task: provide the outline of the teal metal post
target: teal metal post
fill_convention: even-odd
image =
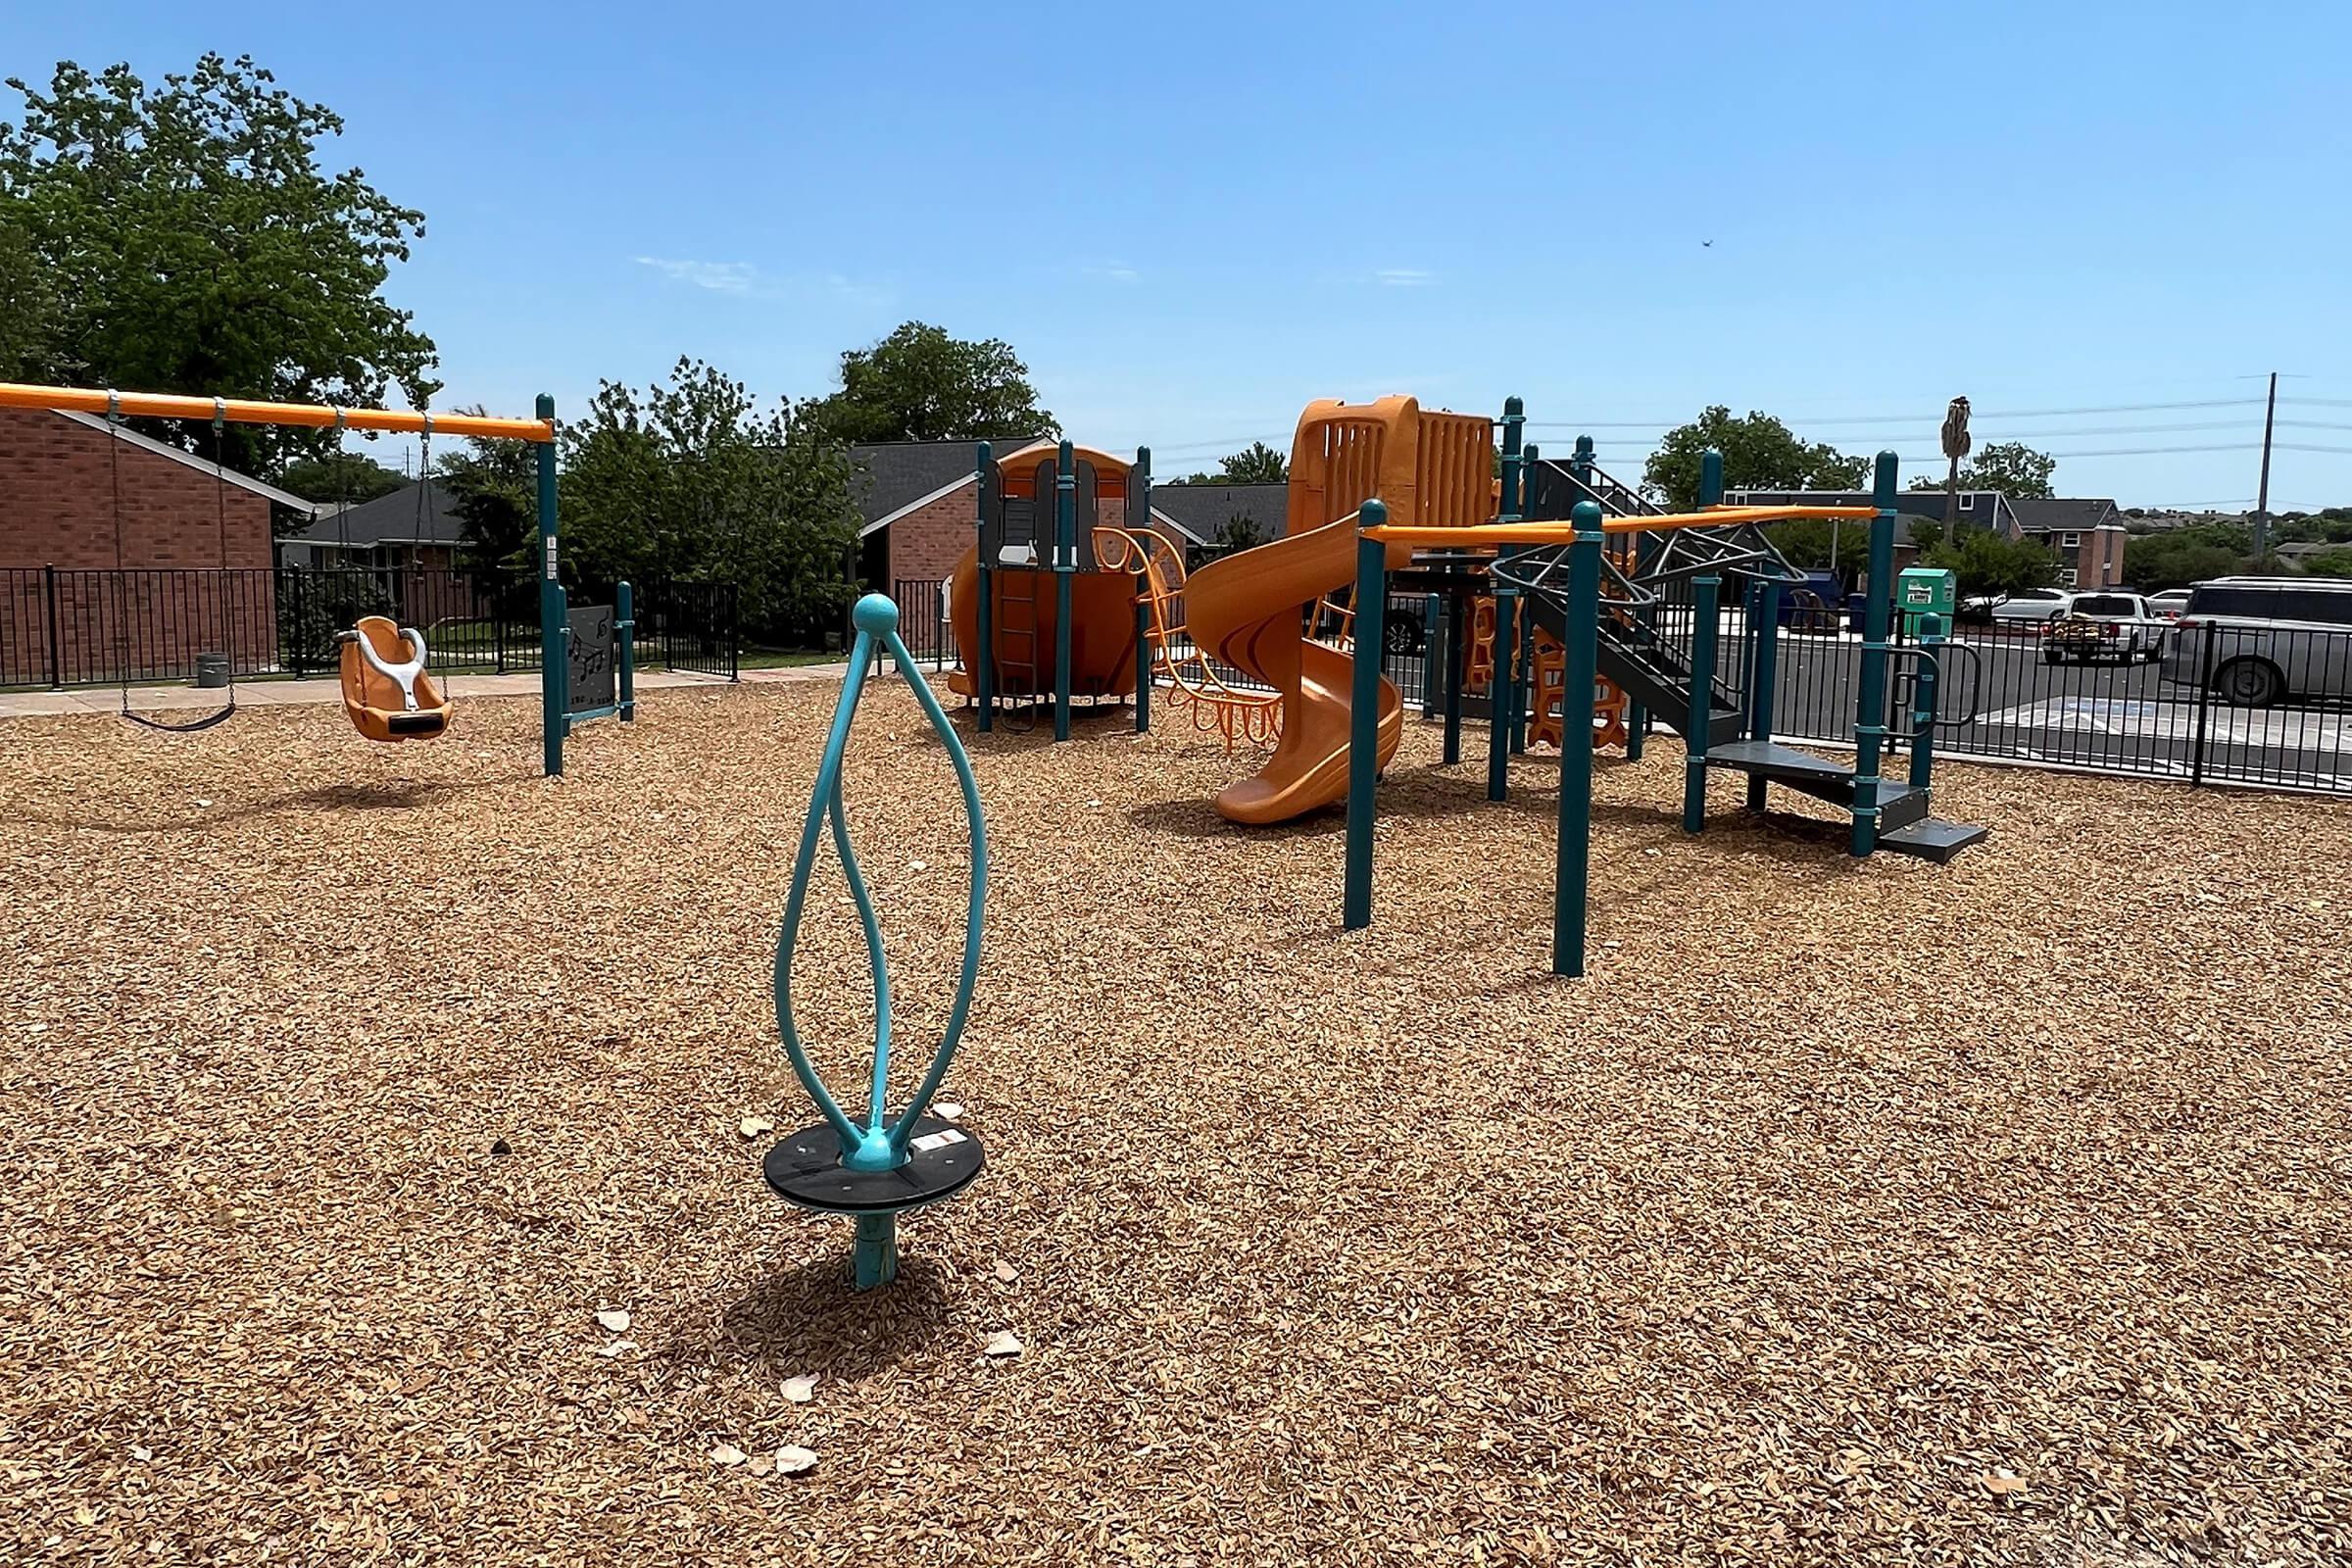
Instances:
[[[1378,774],[1378,717],[1387,577],[1385,545],[1358,533],[1355,634],[1351,658],[1350,735],[1345,855],[1344,928],[1352,930],[1368,927],[1372,918],[1373,847]],[[1387,520],[1386,505],[1375,499],[1364,502],[1359,512],[1359,529],[1382,526]]]
[[[1713,709],[1712,694],[1719,631],[1720,578],[1710,575],[1693,579],[1693,619],[1690,660],[1690,696],[1686,734],[1687,756],[1683,827],[1687,833],[1702,833],[1705,813],[1706,760]]]
[[[1523,400],[1516,396],[1506,397],[1502,420],[1502,441],[1500,457],[1500,494],[1498,510],[1499,520],[1506,522],[1521,520],[1524,514],[1521,506],[1523,462],[1522,448],[1525,422]]]
[[[1888,637],[1896,502],[1897,458],[1892,452],[1882,452],[1876,457],[1873,491],[1876,514],[1871,523],[1865,609],[1865,632],[1858,679],[1853,820],[1850,853],[1865,858],[1875,851],[1878,831],[1880,773],[1886,731]]]
[[[1135,611],[1136,667],[1135,730],[1139,733],[1149,732],[1152,690],[1152,658],[1150,640],[1152,610],[1149,601],[1149,556],[1141,558],[1135,579],[1136,604]],[[1150,526],[1151,456],[1149,447],[1139,447],[1130,477],[1131,514],[1140,516],[1146,529]],[[1133,504],[1138,496],[1141,505]]]
[[[1447,766],[1459,763],[1460,757],[1463,670],[1463,624],[1468,597],[1457,589],[1449,589],[1445,599],[1442,649],[1442,668],[1444,714],[1443,763]]]
[[[1517,640],[1500,618],[1500,598],[1497,594],[1498,616],[1493,650],[1494,674],[1490,695],[1490,723],[1502,729],[1506,753],[1522,752],[1519,694],[1515,677],[1517,666]],[[1526,462],[1524,451],[1524,403],[1520,397],[1506,397],[1501,424],[1500,484],[1497,517],[1504,524],[1524,519]],[[1506,546],[1498,555],[1505,560],[1515,552]],[[1491,782],[1490,798],[1503,798],[1494,794]]]
[[[624,579],[616,585],[615,623],[617,714],[622,723],[632,722],[634,715],[634,606],[632,585]]]
[[[1629,761],[1641,760],[1645,749],[1645,737],[1650,725],[1650,715],[1647,708],[1628,694],[1626,757]],[[1577,477],[1589,484],[1593,472],[1593,441],[1590,436],[1579,436],[1576,445],[1576,454],[1571,466]],[[1629,607],[1623,613],[1633,618],[1654,645],[1656,629],[1655,606]],[[1635,572],[1638,576],[1648,535],[1638,533],[1631,536]]]
[[[1072,442],[1065,438],[1059,445],[1055,484],[1055,525],[1054,558],[1056,622],[1054,645],[1054,740],[1066,741],[1070,735],[1072,577],[1076,569],[1074,451]]]
[[[558,776],[563,772],[567,702],[564,686],[564,612],[559,574],[559,534],[557,450],[552,439],[538,446],[537,466],[543,724],[543,763],[546,776]],[[536,401],[537,417],[553,422],[556,407],[552,395],[541,394]]]
[[[1724,459],[1720,450],[1710,447],[1703,451],[1697,500],[1700,510],[1721,505],[1724,492]]]
[[[1921,616],[1918,668],[1915,678],[1909,784],[1927,798],[1931,786],[1934,735],[1939,697],[1940,654],[1947,641],[1942,616],[1932,613]]]
[[[1595,504],[1582,500],[1571,511],[1576,533],[1570,550],[1562,697],[1563,715],[1556,851],[1553,971],[1571,978],[1585,973],[1593,751],[1589,741],[1589,716],[1583,725],[1568,722],[1575,695],[1582,691],[1587,709],[1596,679],[1599,592],[1603,540],[1601,512]]]
[[[1777,670],[1782,585],[1776,580],[1768,580],[1758,585],[1756,613],[1760,626],[1755,646],[1750,687],[1750,735],[1752,739],[1769,741],[1773,731],[1773,719],[1777,695]],[[1763,811],[1767,805],[1767,783],[1761,775],[1750,774],[1745,801],[1750,810]]]
[[[1512,656],[1515,645],[1515,613],[1518,595],[1515,589],[1497,586],[1493,596],[1496,607],[1494,640],[1494,672],[1490,684],[1490,726],[1488,767],[1488,798],[1497,802],[1507,800],[1509,743],[1516,701],[1511,675]]]
[[[1535,667],[1536,630],[1535,601],[1527,601],[1520,621],[1518,652],[1519,678],[1514,684],[1512,750],[1515,756],[1525,754],[1533,711],[1541,696]],[[1532,511],[1536,466],[1540,456],[1538,448],[1531,443],[1524,448],[1520,476],[1519,516],[1523,518]]]
[[[976,517],[975,521],[977,647],[968,654],[974,681],[978,731],[993,732],[996,701],[996,662],[994,656],[994,579],[996,563],[990,560],[986,534],[995,487],[995,470],[991,443],[983,440],[976,445]]]

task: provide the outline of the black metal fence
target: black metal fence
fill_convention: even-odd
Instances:
[[[2170,627],[2136,646],[2094,644],[2081,654],[2037,628],[2013,632],[1967,626],[1939,657],[1937,754],[2202,783],[2235,783],[2352,793],[2352,629],[2193,625]],[[1852,634],[1783,634],[1774,710],[1774,732],[1790,738],[1851,743],[1862,649]],[[1907,736],[1920,659],[1900,639],[1891,662],[1891,725]]]
[[[900,635],[911,657],[929,661],[937,670],[956,662],[956,653],[948,619],[949,595],[947,582],[935,579],[895,579],[892,594],[900,609]]]
[[[87,569],[0,567],[0,687],[64,687],[190,679],[202,655],[224,654],[237,677],[323,675],[337,666],[335,635],[368,614],[383,615],[423,632],[431,670],[445,675],[535,671],[541,663],[536,582],[424,568]],[[638,663],[736,678],[740,654],[736,588],[731,583],[666,583],[636,588]]]
[[[2172,626],[2129,649],[2094,645],[2082,655],[2044,636],[2040,627],[1962,626],[1940,657],[1936,755],[2208,783],[2240,783],[2352,794],[2352,631],[2204,625]],[[1853,744],[1862,649],[1847,613],[1810,602],[1785,607],[1776,649],[1772,731],[1778,738],[1841,746]],[[1443,602],[1433,596],[1395,595],[1388,601],[1383,667],[1410,708],[1437,693],[1435,662],[1443,645]],[[904,579],[895,585],[908,651],[943,667],[958,658],[946,622],[944,584]],[[1744,705],[1751,687],[1756,636],[1738,595],[1728,592],[1719,612],[1715,665],[1722,688]],[[1889,724],[1897,755],[1910,746],[1919,652],[1897,616],[1888,665]],[[1696,613],[1688,583],[1673,586],[1654,612],[1657,641],[1689,661]],[[1235,690],[1266,689],[1237,670],[1217,669]]]

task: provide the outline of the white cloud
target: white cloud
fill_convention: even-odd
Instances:
[[[759,279],[758,270],[750,263],[684,260],[639,256],[633,259],[638,265],[654,269],[672,280],[716,292],[741,295],[752,292]]]
[[[1123,261],[1109,261],[1081,267],[1081,271],[1086,276],[1102,278],[1124,284],[1133,284],[1140,281],[1140,270]]]
[[[1420,269],[1391,268],[1377,270],[1373,276],[1382,286],[1395,287],[1421,287],[1432,286],[1438,281],[1435,273]]]
[[[634,263],[659,272],[668,280],[726,295],[747,298],[778,298],[827,294],[845,302],[862,306],[886,305],[892,296],[886,287],[859,282],[840,273],[778,276],[767,273],[752,263],[690,260],[636,256]]]

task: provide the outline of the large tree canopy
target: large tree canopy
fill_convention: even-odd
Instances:
[[[906,440],[1000,439],[1060,434],[1053,416],[1040,407],[1026,368],[1010,346],[1002,340],[960,341],[935,325],[911,320],[868,348],[844,352],[841,362],[841,389],[808,408],[817,427],[844,444]]]
[[[1964,461],[1959,470],[1958,487],[1961,491],[1980,490],[2000,492],[2011,499],[2050,499],[2054,493],[2051,482],[2057,460],[2022,443],[1992,443],[1976,450],[1971,459]],[[1949,472],[1941,476],[1925,476],[1915,479],[1909,487],[1915,491],[1941,491],[1947,487]]]
[[[1756,411],[1735,419],[1726,406],[1711,406],[1696,419],[1671,430],[1645,464],[1643,486],[1673,510],[1688,510],[1697,503],[1702,452],[1711,445],[1723,453],[1726,489],[1853,489],[1865,483],[1870,470],[1870,458],[1844,455],[1830,445],[1803,441],[1778,418]]]
[[[422,226],[422,215],[384,198],[356,168],[330,175],[318,164],[318,143],[342,131],[340,117],[282,89],[249,59],[206,54],[189,74],[170,74],[152,88],[120,63],[94,74],[70,61],[57,66],[46,91],[9,77],[22,102],[20,119],[0,122],[0,363],[21,377],[174,393],[348,405],[380,403],[393,383],[418,408],[435,391],[433,344],[378,292]],[[230,425],[224,457],[234,466],[273,475],[292,458],[327,444],[312,432]],[[160,432],[210,451],[208,425]]]
[[[566,566],[587,581],[712,578],[736,583],[746,631],[762,642],[803,644],[840,626],[858,590],[853,567],[860,518],[852,490],[855,468],[843,447],[782,402],[763,410],[746,385],[700,362],[681,360],[667,381],[639,390],[604,382],[582,418],[564,426],[561,501]]]

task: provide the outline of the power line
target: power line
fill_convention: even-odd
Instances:
[[[2265,401],[2261,396],[2119,405],[2013,410],[1976,413],[1977,419],[2008,419],[2201,409],[2261,406]],[[1800,416],[1798,421],[1808,428],[1829,428],[1863,424],[1938,423],[1941,413],[1919,415],[1886,415],[1843,416]],[[1592,421],[1528,420],[1530,428],[1565,428],[1637,430],[1677,428],[1691,421],[1686,418],[1648,421]]]

